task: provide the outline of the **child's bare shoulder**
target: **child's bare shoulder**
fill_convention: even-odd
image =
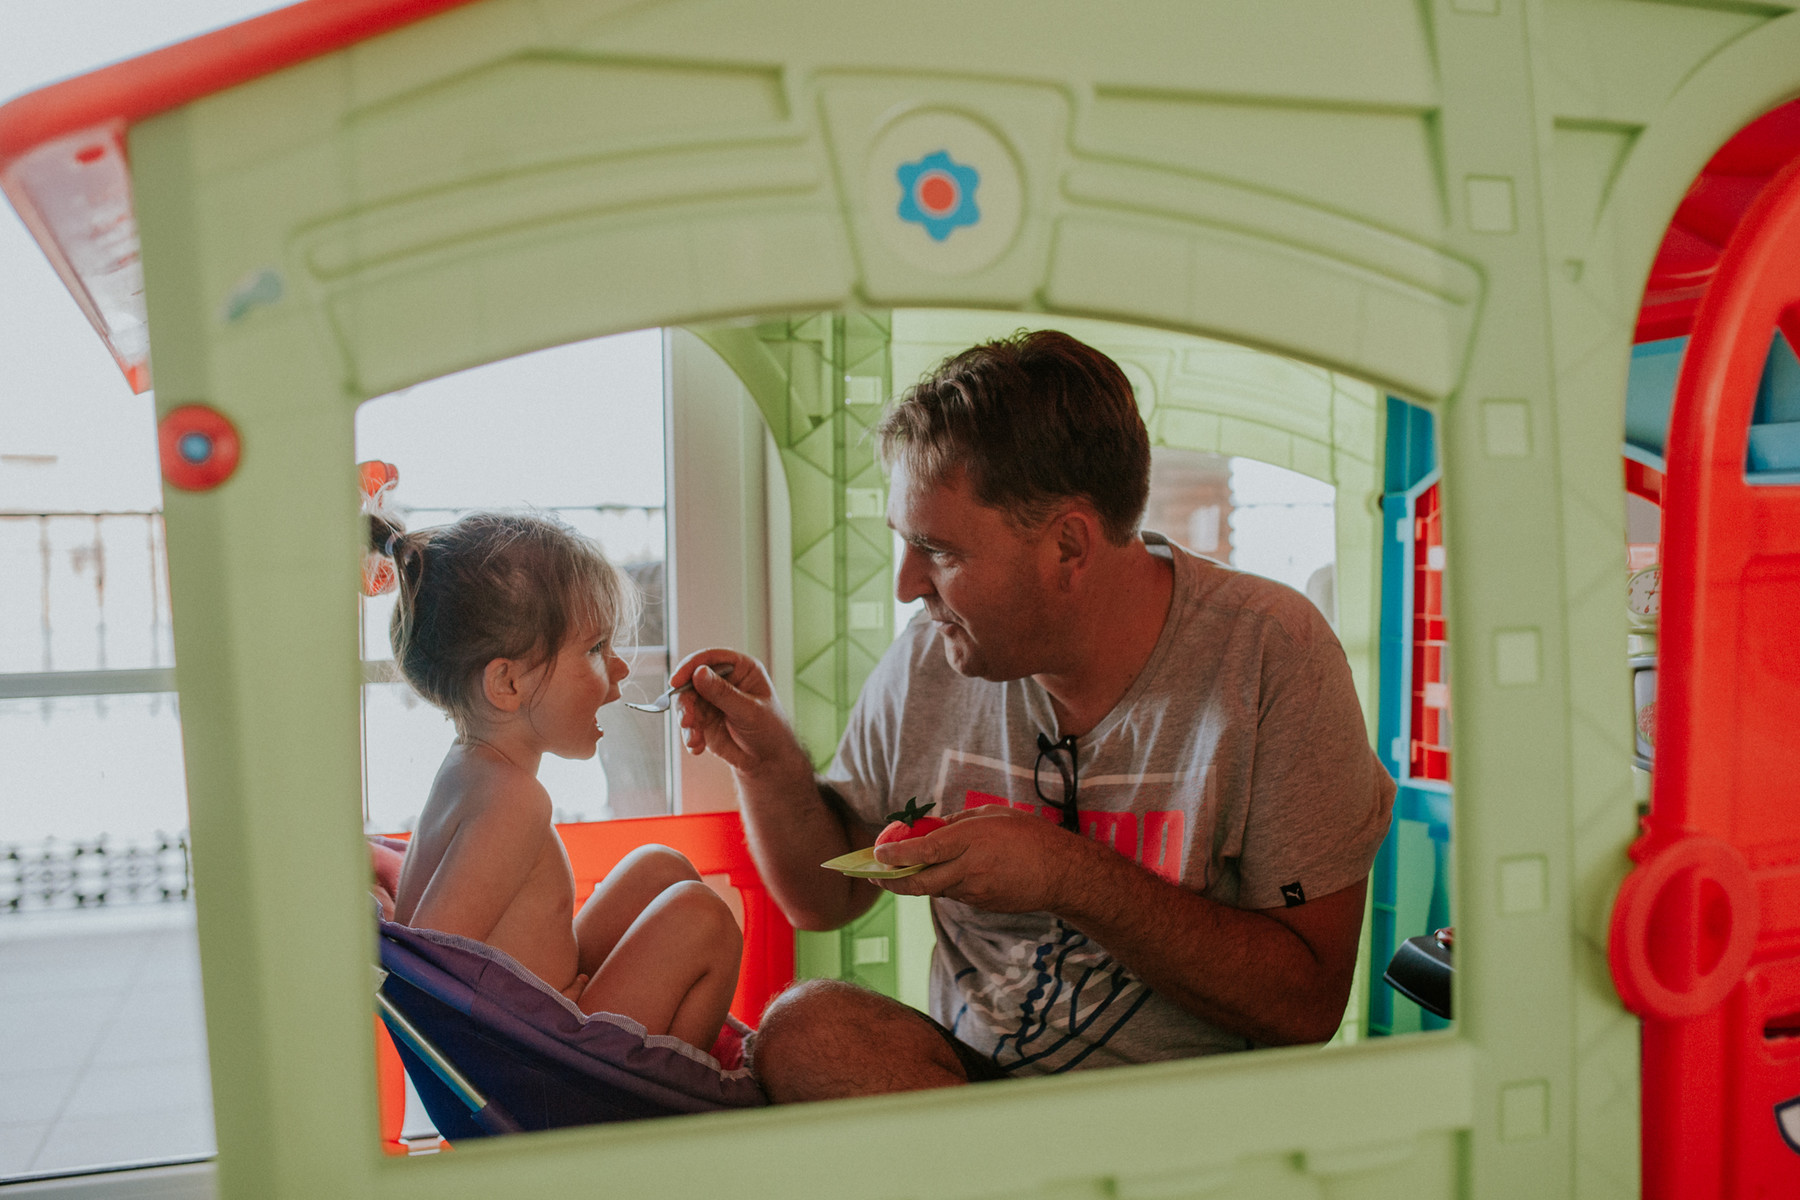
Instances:
[[[395,915],[402,921],[488,941],[544,858],[546,841],[555,837],[550,796],[532,775],[488,754],[469,754],[466,746],[456,746],[437,775],[403,872]]]
[[[445,765],[433,787],[434,797],[442,786],[445,801],[458,812],[461,822],[549,822],[552,814],[552,803],[548,792],[534,775],[490,754],[465,749]]]

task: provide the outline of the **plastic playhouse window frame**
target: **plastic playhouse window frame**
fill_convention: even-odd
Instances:
[[[690,41],[745,73],[782,112],[756,145],[772,161],[797,148],[821,156],[758,200],[764,225],[670,224],[660,245],[734,247],[695,290],[677,295],[673,271],[640,266],[630,309],[609,310],[547,270],[536,344],[636,327],[703,321],[725,313],[908,303],[1043,307],[1045,314],[1099,314],[1241,339],[1308,361],[1333,363],[1430,407],[1443,426],[1456,590],[1458,963],[1467,970],[1456,1029],[1320,1054],[1303,1048],[973,1089],[506,1139],[418,1162],[385,1161],[376,1143],[369,1028],[367,919],[358,831],[319,820],[320,795],[354,795],[354,656],[316,652],[354,644],[354,629],[287,586],[312,571],[330,597],[353,594],[354,503],[334,499],[332,473],[352,462],[345,406],[380,390],[530,345],[487,346],[461,326],[416,322],[396,356],[333,325],[329,287],[219,329],[214,315],[246,269],[293,265],[318,246],[271,224],[232,179],[299,163],[290,184],[331,182],[329,121],[357,86],[407,87],[450,78],[540,37],[574,41],[612,16],[598,4],[411,4],[356,0],[334,8],[368,20],[298,54],[252,54],[237,72],[185,82],[191,62],[160,77],[174,89],[146,108],[143,89],[87,107],[54,133],[124,138],[141,229],[160,407],[201,399],[244,418],[247,451],[239,474],[216,493],[170,497],[171,554],[187,636],[180,646],[188,750],[201,852],[200,924],[219,1113],[221,1191],[235,1195],[473,1196],[595,1186],[673,1197],[878,1191],[884,1195],[1165,1194],[1230,1186],[1266,1169],[1371,1187],[1413,1172],[1418,1196],[1499,1189],[1570,1195],[1583,1178],[1631,1179],[1638,1149],[1629,1132],[1637,1023],[1620,1011],[1589,943],[1636,814],[1598,808],[1627,749],[1583,730],[1612,728],[1624,690],[1613,644],[1619,606],[1587,603],[1581,573],[1617,551],[1608,528],[1563,498],[1615,476],[1625,365],[1602,354],[1631,316],[1613,277],[1638,277],[1698,165],[1762,107],[1793,94],[1800,18],[1778,17],[1694,57],[1593,206],[1577,214],[1545,184],[1532,90],[1458,64],[1543,61],[1519,6],[1391,20],[1312,30],[1305,54],[1254,9],[1224,11],[1206,49],[1279,45],[1259,86],[1303,116],[1324,85],[1313,68],[1352,65],[1358,79],[1416,76],[1416,104],[1373,114],[1430,128],[1437,172],[1419,193],[1434,222],[1421,241],[1370,226],[1320,186],[1296,185],[1296,206],[1266,190],[1235,212],[1232,247],[1269,272],[1284,311],[1248,307],[1252,291],[1209,293],[1167,266],[1220,247],[1200,225],[1227,212],[1228,187],[1181,213],[1148,212],[1143,161],[1067,135],[1067,98],[1162,103],[1158,89],[1097,97],[1089,65],[1106,47],[1080,19],[1009,31],[978,67],[943,63],[943,40],[869,48],[828,22],[807,27],[806,54],[720,45],[712,29],[657,46],[653,19],[617,41],[632,62],[693,67]],[[1058,275],[921,277],[884,258],[871,210],[837,199],[835,103],[864,86],[884,98],[907,68],[928,79],[933,101],[975,115],[1018,147],[1029,222],[1006,253],[1068,252]],[[1551,585],[1514,568],[1548,543],[1559,546]],[[318,500],[302,528],[280,519],[295,495]],[[1391,73],[1368,68],[1394,44],[1417,50]],[[298,635],[290,645],[245,630],[280,620]],[[1392,268],[1409,286],[1356,291]],[[1142,17],[1123,8],[1104,15],[1107,34]],[[1009,69],[1004,53],[1022,46],[1033,65]],[[281,712],[267,693],[295,681]]]
[[[505,1138],[419,1161],[388,1159],[378,1145],[366,981],[373,940],[362,899],[360,830],[323,824],[313,815],[319,793],[356,796],[356,755],[321,763],[301,746],[353,745],[358,672],[353,606],[294,605],[305,594],[353,595],[354,488],[337,497],[327,482],[351,465],[353,404],[404,384],[499,355],[429,336],[344,395],[343,376],[273,348],[310,341],[313,327],[259,312],[218,329],[174,333],[164,316],[192,308],[208,290],[188,241],[219,236],[182,216],[216,184],[193,172],[192,139],[264,88],[317,85],[320,73],[310,65],[135,125],[130,140],[160,398],[200,393],[235,415],[249,450],[237,475],[218,491],[170,494],[171,560],[187,636],[179,639],[196,841],[202,844],[201,934],[214,1046],[221,1189],[236,1194],[444,1196],[580,1186],[602,1164],[610,1186],[650,1195],[714,1197],[727,1190],[776,1191],[790,1186],[786,1163],[811,1162],[823,1181],[858,1176],[899,1119],[912,1143],[956,1147],[959,1186],[994,1194],[1018,1189],[1018,1166],[977,1146],[1033,1145],[1037,1178],[1209,1179],[1216,1165],[1185,1150],[1192,1126],[1178,1114],[1216,1110],[1227,1095],[1240,1118],[1216,1154],[1285,1156],[1302,1146],[1314,1174],[1360,1169],[1342,1148],[1390,1142],[1395,1124],[1421,1132],[1405,1155],[1432,1176],[1450,1177],[1453,1135],[1472,1121],[1473,1049],[1459,1036],[1431,1035],[1322,1053],[1305,1046],[969,1089]],[[613,316],[514,342],[509,351],[711,314],[644,307],[639,321]],[[885,1187],[917,1195],[942,1188],[942,1167],[926,1155],[881,1164]],[[207,642],[202,629],[231,629],[234,610],[262,626],[286,620],[297,635],[284,643],[250,636]],[[278,679],[294,686],[280,701],[231,680]],[[279,518],[304,493],[310,518],[303,529]],[[1076,1126],[1084,1137],[1045,1144],[1042,1130]],[[237,946],[255,955],[250,971],[228,970]],[[1150,1135],[1165,1151],[1146,1153],[1146,1114],[1155,1114]],[[1299,343],[1285,349],[1298,360],[1323,356]],[[342,644],[345,661],[315,651]]]
[[[601,1163],[613,1186],[663,1195],[716,1196],[722,1188],[744,1186],[743,1157],[754,1144],[754,1161],[836,1163],[841,1171],[863,1170],[866,1159],[857,1147],[881,1144],[896,1120],[927,1143],[965,1144],[974,1128],[983,1143],[1026,1144],[1050,1124],[1080,1120],[1096,1139],[1084,1145],[1045,1149],[1047,1163],[1067,1175],[1094,1171],[1097,1146],[1121,1147],[1121,1157],[1098,1152],[1105,1171],[1129,1176],[1144,1110],[1181,1111],[1222,1088],[1258,1104],[1281,1105],[1297,1128],[1342,1130],[1343,1080],[1354,1075],[1359,1095],[1379,1095],[1384,1119],[1402,1111],[1410,1121],[1466,1120],[1471,1057],[1468,1047],[1448,1033],[1377,1042],[1321,1053],[1317,1047],[1270,1049],[1248,1055],[1185,1061],[932,1093],[574,1129],[460,1145],[453,1154],[401,1160],[379,1154],[373,1117],[360,1132],[367,1153],[341,1155],[333,1171],[353,1193],[365,1185],[386,1195],[470,1195],[495,1187],[559,1186]],[[974,340],[986,326],[1001,332],[1016,326],[1017,314],[949,312],[942,323]],[[1045,316],[1041,318],[1094,338],[1096,329],[1155,345],[1170,336],[1159,331]],[[894,1187],[922,1191],[934,1185],[931,1163],[883,1164]],[[313,983],[305,989],[320,1010],[341,1007],[340,998]],[[221,1180],[244,1168],[242,1157],[223,1159]],[[1000,1187],[1012,1168],[995,1163],[989,1186]],[[670,1155],[679,1153],[680,1180],[670,1179]],[[318,1119],[297,1117],[296,1138]],[[684,414],[672,404],[668,418],[678,425]],[[316,1179],[318,1168],[308,1163],[299,1173]],[[295,1163],[273,1168],[292,1179]],[[1379,519],[1373,519],[1367,541],[1378,535]],[[1321,1165],[1334,1161],[1323,1149],[1316,1156]],[[326,898],[309,889],[308,902]]]

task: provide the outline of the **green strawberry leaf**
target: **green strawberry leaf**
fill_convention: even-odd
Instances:
[[[921,818],[927,815],[935,806],[935,802],[927,804],[921,808],[916,806],[917,796],[908,799],[904,809],[890,813],[884,819],[884,823],[900,821],[911,827]]]

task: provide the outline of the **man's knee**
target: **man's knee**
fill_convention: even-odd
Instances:
[[[954,1052],[937,1031],[914,1011],[880,994],[839,980],[805,980],[775,998],[765,1013],[753,1045],[751,1067],[771,1099],[777,1103],[834,1098],[955,1085],[967,1080]]]
[[[797,1044],[816,1045],[826,1042],[834,1043],[848,1035],[853,1037],[863,1018],[880,1014],[885,1004],[892,1004],[886,997],[849,983],[832,979],[811,979],[797,982],[776,996],[767,1007],[759,1031],[759,1041],[785,1047],[790,1040]]]

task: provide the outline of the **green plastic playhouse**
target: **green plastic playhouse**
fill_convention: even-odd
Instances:
[[[1581,0],[1304,0],[1258,4],[920,4],[571,0],[317,0],[21,100],[5,110],[0,168],[13,198],[140,389],[153,379],[159,412],[205,404],[236,425],[242,461],[218,487],[166,496],[222,1195],[237,1197],[553,1195],[582,1190],[655,1197],[1222,1198],[1634,1197],[1640,1193],[1638,1025],[1606,973],[1607,918],[1637,823],[1623,653],[1620,444],[1633,323],[1646,271],[1686,185],[1734,130],[1800,91],[1800,21],[1787,4]],[[892,631],[881,477],[861,436],[883,398],[943,351],[1028,321],[1088,331],[1126,363],[1158,442],[1274,460],[1337,487],[1340,628],[1366,698],[1376,692],[1384,503],[1420,482],[1388,471],[1389,395],[1437,426],[1456,721],[1453,839],[1408,833],[1416,853],[1448,855],[1436,897],[1387,900],[1456,913],[1457,1019],[1450,1029],[1005,1085],[506,1138],[425,1159],[386,1159],[377,1146],[358,768],[357,545],[351,414],[362,400],[472,365],[609,331],[683,325],[732,366],[767,421],[785,469],[793,565],[786,587],[795,719],[822,752]],[[896,206],[895,167],[937,155],[978,173],[978,220],[925,191],[926,212]],[[904,993],[906,980],[855,961],[852,932],[800,947],[803,971],[857,974]]]

